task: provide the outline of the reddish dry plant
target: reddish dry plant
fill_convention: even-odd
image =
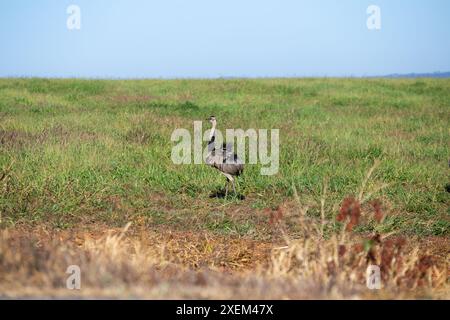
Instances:
[[[384,217],[384,214],[382,210],[382,204],[380,200],[377,199],[370,202],[370,203],[374,211],[374,216],[375,220],[379,223],[383,221]]]
[[[404,237],[396,237],[386,234],[375,233],[368,236],[353,232],[355,227],[364,223],[373,218],[374,222],[381,225],[384,221],[385,215],[383,203],[378,199],[365,204],[356,197],[348,197],[343,200],[336,219],[344,224],[342,232],[324,236],[323,231],[318,227],[315,218],[306,216],[307,209],[300,208],[298,215],[293,214],[288,207],[279,207],[275,210],[266,209],[270,216],[270,223],[281,229],[283,225],[280,220],[283,216],[290,219],[299,218],[295,238],[290,238],[288,233],[284,231],[286,246],[273,249],[271,268],[270,272],[274,275],[290,275],[319,283],[326,286],[336,286],[337,290],[344,288],[365,288],[367,277],[367,269],[369,265],[376,265],[380,267],[382,283],[387,292],[396,293],[419,289],[424,291],[445,288],[447,284],[446,277],[447,264],[427,253],[422,253],[414,242],[408,243]],[[322,224],[331,222],[322,220]]]
[[[378,233],[375,234],[361,243],[354,244],[348,249],[346,245],[342,244],[338,246],[338,256],[341,264],[345,262],[351,256],[363,254],[367,264],[375,264],[380,266],[382,278],[385,282],[390,278],[395,280],[396,285],[410,288],[423,286],[429,283],[430,279],[429,275],[433,273],[433,269],[437,267],[437,263],[433,257],[426,254],[417,256],[416,262],[409,268],[405,265],[405,259],[408,255],[406,251],[407,240],[403,237],[399,237],[392,239],[385,239]],[[342,222],[349,220],[346,226],[345,231],[351,231],[360,223],[361,211],[361,206],[359,201],[352,197],[347,197],[342,203],[339,214],[336,216],[336,220]],[[382,223],[385,216],[382,209],[382,202],[378,199],[370,202],[374,214],[374,218],[377,223]]]
[[[343,222],[349,220],[346,226],[346,231],[352,231],[354,227],[360,223],[361,213],[361,204],[358,200],[353,197],[348,197],[343,200],[341,205],[339,213],[336,217],[336,221]],[[373,210],[375,222],[381,223],[385,217],[384,213],[382,209],[382,202],[377,199],[370,202],[370,205]]]
[[[346,231],[352,231],[354,226],[358,225],[361,214],[361,206],[359,202],[359,201],[352,197],[349,197],[345,198],[341,206],[340,211],[337,217],[336,216],[337,221],[342,222],[344,222],[349,217],[349,221],[346,226]]]

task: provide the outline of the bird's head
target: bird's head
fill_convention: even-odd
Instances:
[[[207,120],[209,120],[209,121],[213,126],[216,125],[216,118],[214,116],[210,116]]]

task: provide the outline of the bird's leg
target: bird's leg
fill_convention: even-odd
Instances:
[[[235,197],[237,195],[236,190],[235,184],[235,180],[232,180],[233,192],[234,190]]]
[[[229,181],[227,177],[227,180],[225,188],[225,200],[227,198],[228,190]]]

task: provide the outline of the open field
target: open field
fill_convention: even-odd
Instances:
[[[177,298],[247,298],[448,297],[448,254],[450,230],[450,194],[444,188],[450,181],[448,164],[450,135],[450,79],[393,80],[369,79],[158,80],[78,80],[0,79],[0,296],[61,296]],[[280,129],[280,172],[272,177],[259,175],[260,165],[247,165],[237,188],[242,197],[218,198],[210,196],[222,189],[225,181],[215,170],[204,165],[174,165],[171,160],[171,133],[177,128],[193,129],[193,120],[203,120],[211,115],[217,116],[219,129],[231,128]],[[381,264],[386,289],[374,292],[365,288],[364,270],[370,264]],[[69,264],[79,264],[85,275],[84,290],[73,292],[65,288],[65,270]],[[359,210],[346,208],[342,200],[353,196]],[[361,214],[361,219],[354,224],[351,219]]]

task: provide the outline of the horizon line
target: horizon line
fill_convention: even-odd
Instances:
[[[35,79],[58,80],[239,80],[278,79],[412,79],[416,78],[429,79],[446,79],[450,78],[450,72],[444,72],[440,73],[418,73],[398,74],[378,75],[356,76],[351,75],[349,76],[275,76],[215,76],[196,77],[192,76],[180,77],[166,77],[162,76],[158,77],[118,77],[98,76],[93,77],[87,76],[30,76],[0,76],[0,79],[4,80],[11,79]]]
[[[280,76],[276,75],[272,76],[249,76],[245,75],[233,76],[172,76],[141,76],[143,77],[135,76],[126,77],[114,76],[53,76],[19,75],[0,76],[0,79],[68,79],[91,80],[211,80],[244,79],[362,79],[385,78],[450,78],[450,71],[436,71],[432,72],[425,72],[395,73],[376,75],[325,75],[288,75]]]

